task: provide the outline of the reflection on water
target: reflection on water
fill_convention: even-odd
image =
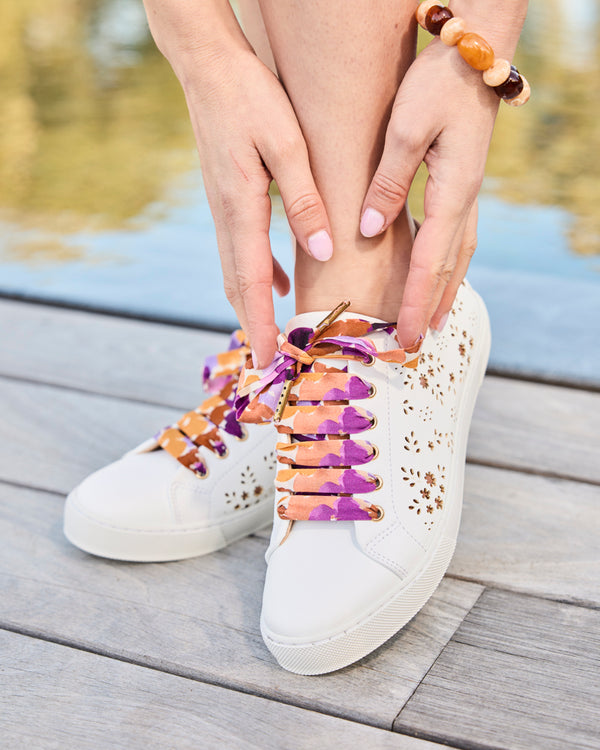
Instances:
[[[179,178],[198,170],[184,102],[176,80],[151,42],[139,0],[5,0],[0,9],[0,89],[3,97],[0,113],[0,218],[26,230],[39,229],[48,237],[46,245],[11,232],[10,254],[22,253],[24,262],[39,254],[42,259],[70,260],[73,250],[64,251],[64,238],[79,229],[131,229],[129,220],[149,212],[156,221],[169,206]],[[600,229],[599,199],[600,135],[599,21],[596,0],[533,0],[516,62],[532,82],[534,94],[530,104],[516,111],[502,105],[489,158],[487,191],[511,203],[559,206],[575,218],[568,230],[570,249],[578,254],[598,254]]]

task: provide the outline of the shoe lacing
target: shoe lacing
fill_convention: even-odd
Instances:
[[[187,413],[174,424],[166,427],[154,437],[158,444],[187,468],[202,478],[207,476],[208,468],[202,454],[202,448],[222,458],[229,454],[223,433],[230,435],[239,440],[243,440],[247,436],[244,427],[236,420],[234,404],[235,390],[244,364],[250,353],[249,344],[242,330],[232,333],[228,351],[207,357],[203,372],[203,385],[206,392],[213,394],[194,410]]]
[[[350,303],[342,303],[315,328],[297,328],[278,338],[278,350],[271,365],[262,372],[253,370],[249,360],[241,376],[235,401],[237,420],[254,423],[274,421],[278,432],[288,439],[277,444],[278,462],[290,467],[279,470],[275,481],[279,496],[277,511],[280,518],[290,520],[382,520],[383,508],[358,496],[375,492],[382,487],[382,478],[370,472],[352,467],[367,464],[376,458],[379,449],[370,440],[356,438],[376,425],[376,416],[364,407],[350,402],[368,399],[375,395],[375,386],[364,378],[349,372],[347,362],[351,359],[370,366],[377,359],[413,368],[417,365],[421,341],[409,349],[378,350],[368,334],[384,332],[392,337],[396,327],[389,323],[375,323],[355,317],[336,320]],[[340,359],[340,368],[331,362]]]

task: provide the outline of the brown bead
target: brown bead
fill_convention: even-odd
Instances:
[[[488,69],[494,62],[494,53],[492,48],[485,39],[476,33],[468,32],[458,41],[457,47],[464,60],[474,69],[483,71]]]
[[[439,35],[445,23],[453,17],[453,13],[449,8],[442,6],[433,6],[427,13],[425,19],[425,25],[427,30],[434,35]]]
[[[530,86],[527,80],[522,75],[523,87],[522,92],[513,98],[505,101],[507,104],[514,107],[518,107],[523,105],[529,100],[531,92]]]
[[[498,96],[505,100],[511,100],[520,94],[523,89],[523,79],[519,73],[515,66],[511,66],[508,78],[501,84],[493,87]]]
[[[425,22],[425,18],[428,11],[434,6],[439,8],[443,7],[439,0],[423,0],[418,6],[416,12],[416,19],[420,26],[424,29],[426,29]]]

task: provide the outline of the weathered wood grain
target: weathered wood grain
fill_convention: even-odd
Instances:
[[[449,570],[450,574],[490,585],[591,606],[600,606],[600,487],[576,482],[528,475],[484,467],[467,466],[462,520],[457,549]]]
[[[0,479],[59,492],[67,492],[92,470],[112,461],[182,415],[177,409],[126,401],[52,387],[6,380],[0,384],[0,446]]]
[[[478,398],[468,443],[468,458],[496,465],[548,473],[581,481],[600,482],[600,394],[561,387],[488,376],[485,380]]]
[[[442,750],[439,745],[191,680],[0,630],[0,687],[0,735],[3,747],[51,750],[76,749],[145,750],[149,748],[210,749],[271,750],[351,747],[408,750]]]
[[[462,747],[561,750],[600,749],[600,611],[499,591],[486,590],[394,723],[394,729],[429,738],[439,737]]]
[[[23,303],[0,300],[0,327],[2,331],[1,374],[127,398],[146,400],[185,409],[195,405],[201,398],[200,376],[203,359],[207,354],[226,347],[228,337],[220,334]],[[468,452],[472,460],[557,474],[581,480],[600,481],[600,463],[596,460],[600,447],[600,394],[489,376],[484,383],[475,412]]]
[[[407,700],[483,589],[470,582],[445,580],[427,605],[396,638],[356,665],[334,674],[314,678],[286,673],[277,666],[264,645],[259,632],[259,615],[264,573],[264,540],[251,537],[212,555],[179,563],[139,565],[107,561],[84,554],[70,545],[62,535],[62,497],[0,484],[0,623],[36,635],[58,639],[174,673],[216,683],[277,700],[389,729],[401,705]]]
[[[2,332],[2,349],[0,359],[0,374],[128,398],[139,399],[186,409],[194,406],[202,396],[202,367],[205,356],[228,348],[228,335],[170,325],[139,321],[97,314],[4,300],[0,300],[0,328]]]

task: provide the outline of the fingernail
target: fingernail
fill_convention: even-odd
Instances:
[[[405,346],[403,346],[397,334],[396,333],[396,337],[401,348],[402,348],[406,351],[416,350],[421,344],[424,338],[423,334],[419,334],[419,336],[414,340],[412,344]]]
[[[251,351],[251,355],[253,366],[254,369],[258,369],[258,362],[257,357],[253,349]]]
[[[435,331],[442,332],[447,321],[450,313],[446,312],[442,317],[438,323],[435,327]]]
[[[308,238],[308,248],[311,255],[316,259],[320,261],[325,261],[331,259],[333,252],[333,246],[331,238],[326,230],[320,230]]]
[[[365,237],[372,237],[378,234],[383,228],[385,221],[385,217],[378,211],[368,207],[363,213],[360,224],[360,228],[361,234]]]

